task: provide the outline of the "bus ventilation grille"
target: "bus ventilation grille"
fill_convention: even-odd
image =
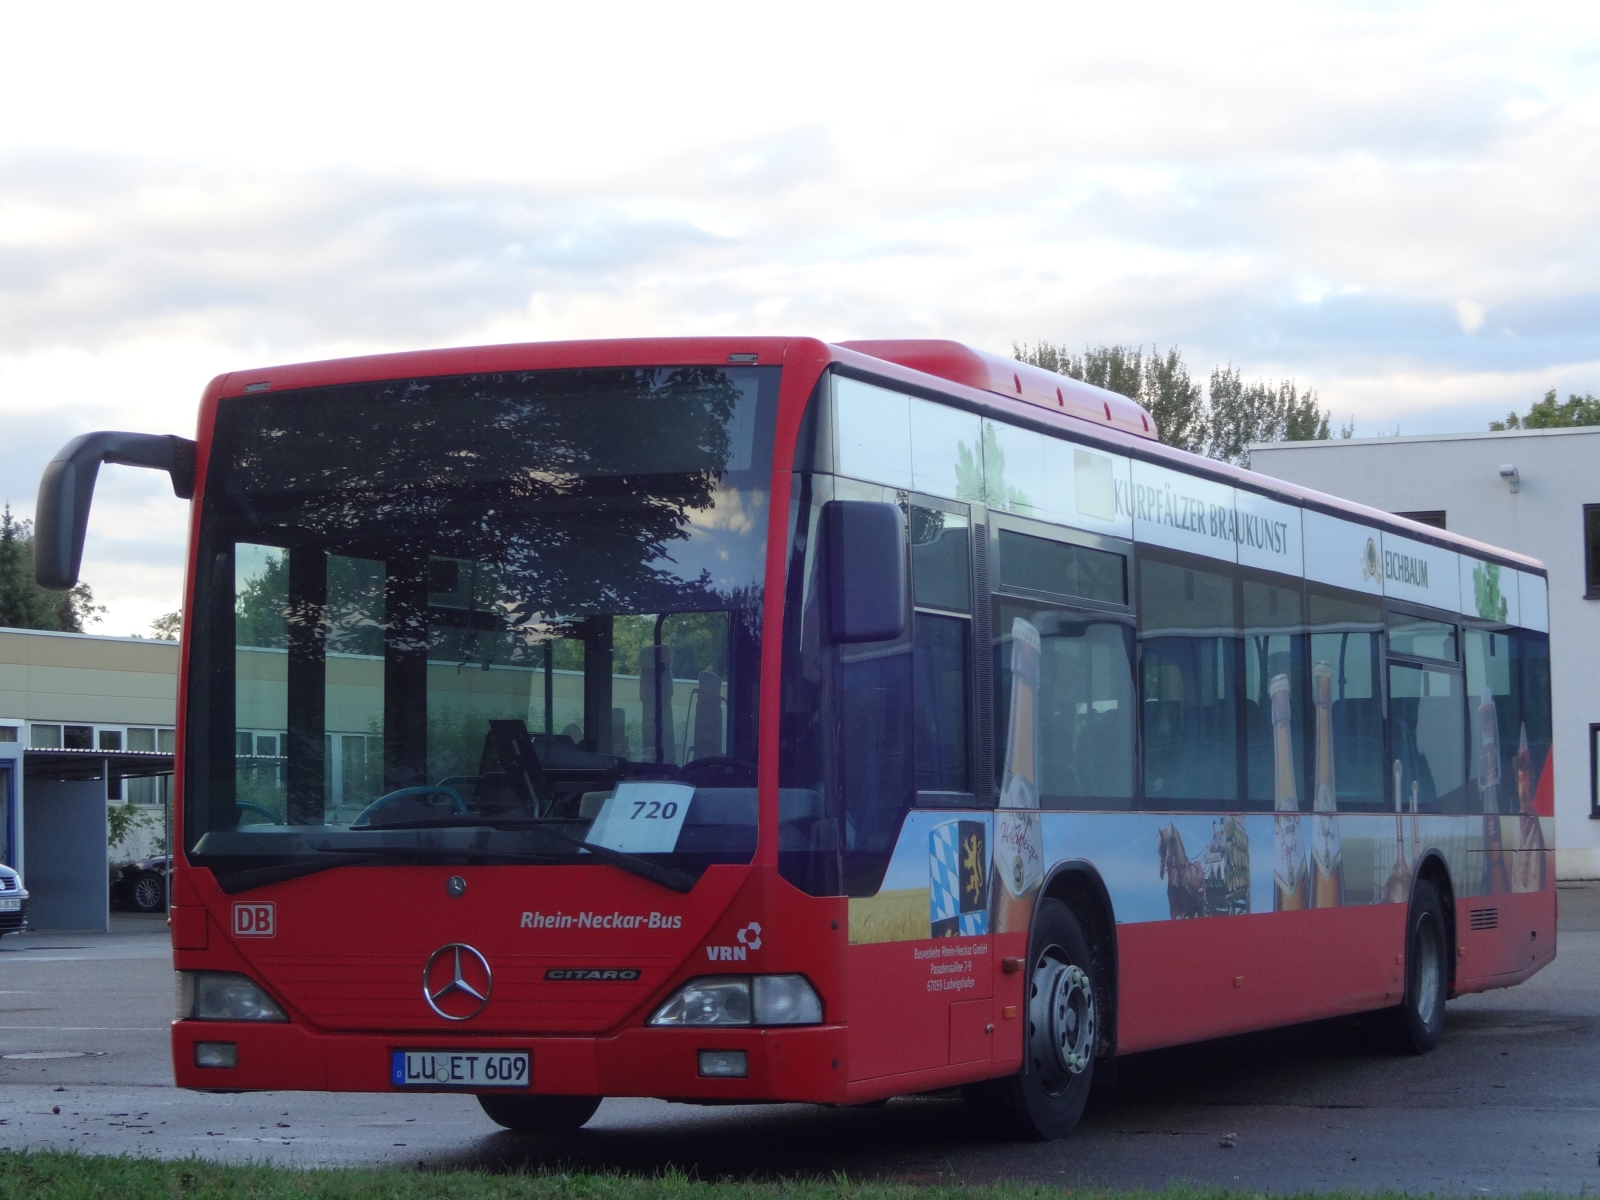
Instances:
[[[1498,907],[1469,910],[1469,928],[1474,931],[1494,929],[1498,927]]]

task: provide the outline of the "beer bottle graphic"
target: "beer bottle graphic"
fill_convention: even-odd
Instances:
[[[1411,879],[1411,869],[1406,850],[1403,817],[1404,810],[1402,784],[1403,778],[1403,763],[1397,758],[1392,762],[1396,847],[1396,858],[1390,874],[1383,888],[1384,901],[1392,903],[1407,902],[1409,898]]]
[[[1011,643],[1011,691],[1002,784],[995,824],[993,876],[1001,885],[992,889],[995,896],[995,933],[1024,932],[1029,929],[1034,901],[1043,877],[1043,845],[1039,812],[1037,714],[1041,645],[1038,629],[1022,617],[1013,620]]]
[[[1518,752],[1513,761],[1519,816],[1519,850],[1524,851],[1545,851],[1547,847],[1541,822],[1534,805],[1535,785],[1532,760],[1527,739],[1526,725],[1522,724],[1520,731]],[[1519,853],[1514,885],[1517,891],[1543,891],[1547,882],[1547,855],[1542,853]]]
[[[1275,817],[1274,876],[1274,911],[1287,911],[1307,908],[1310,904],[1310,887],[1300,821],[1292,744],[1290,684],[1287,674],[1277,674],[1269,682],[1273,736]]]
[[[1313,800],[1312,867],[1311,904],[1318,908],[1338,907],[1343,903],[1344,873],[1333,762],[1332,697],[1333,668],[1328,662],[1318,661],[1313,668],[1313,681],[1315,716],[1315,788]]]
[[[1482,803],[1484,838],[1483,894],[1492,895],[1511,891],[1509,871],[1503,844],[1499,807],[1500,762],[1499,758],[1497,712],[1492,692],[1485,688],[1477,713],[1480,742],[1480,763],[1479,786]]]

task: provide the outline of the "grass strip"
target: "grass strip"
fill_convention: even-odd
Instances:
[[[1119,1191],[1006,1184],[926,1186],[888,1182],[857,1182],[844,1178],[758,1182],[734,1181],[703,1182],[675,1172],[641,1176],[544,1171],[497,1174],[476,1170],[334,1168],[309,1170],[262,1165],[221,1165],[197,1159],[173,1160],[0,1150],[0,1200],[348,1200],[662,1200],[1065,1200],[1267,1200],[1260,1193],[1178,1188],[1155,1192]],[[1405,1200],[1402,1193],[1327,1192],[1277,1198],[1289,1200]]]

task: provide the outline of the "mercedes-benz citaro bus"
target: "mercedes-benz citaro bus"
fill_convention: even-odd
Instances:
[[[1362,1026],[1415,1053],[1439,1040],[1448,997],[1525,980],[1556,952],[1547,581],[1539,561],[1160,445],[1150,415],[1124,397],[950,342],[700,338],[551,343],[389,355],[228,373],[204,391],[195,439],[104,432],[74,439],[46,469],[37,512],[37,572],[47,586],[76,580],[96,470],[103,461],[164,469],[193,508],[183,626],[171,925],[177,981],[173,1072],[188,1089],[467,1092],[502,1126],[547,1132],[581,1127],[605,1096],[854,1104],[956,1086],[1006,1134],[1051,1138],[1075,1126],[1095,1072],[1119,1054],[1338,1014],[1384,1013]]]

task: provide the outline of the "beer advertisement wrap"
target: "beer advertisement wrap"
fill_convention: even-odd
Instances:
[[[1476,712],[1480,746],[1480,765],[1479,784],[1484,826],[1484,853],[1483,894],[1496,894],[1511,891],[1510,871],[1503,845],[1499,806],[1500,761],[1499,756],[1497,711],[1492,691],[1485,688]]]
[[[1037,628],[1020,616],[1013,621],[1011,641],[1011,687],[1004,767],[999,803],[1002,808],[1020,808],[1035,809],[1039,807],[1038,788],[1037,696],[1040,672],[1041,639]]]
[[[1548,873],[1547,854],[1539,853],[1548,850],[1543,829],[1534,800],[1536,788],[1532,760],[1528,744],[1526,725],[1522,724],[1520,731],[1518,752],[1512,762],[1517,794],[1519,818],[1519,849],[1517,869],[1513,878],[1513,886],[1516,891],[1541,891],[1546,887]]]
[[[1273,736],[1275,817],[1274,870],[1274,908],[1278,911],[1301,909],[1309,905],[1309,881],[1299,813],[1292,746],[1290,686],[1287,674],[1277,674],[1269,682]]]
[[[1385,902],[1392,903],[1408,902],[1411,882],[1411,869],[1406,850],[1403,821],[1403,764],[1397,757],[1392,764],[1393,793],[1395,798],[1395,857],[1392,867],[1382,889]]]
[[[1329,662],[1317,661],[1313,668],[1313,682],[1315,717],[1315,777],[1312,824],[1312,872],[1311,895],[1312,906],[1319,908],[1338,907],[1343,903],[1344,871],[1334,772],[1332,709],[1333,668]]]
[[[995,933],[1026,931],[1030,925],[1033,900],[1043,876],[1044,864],[1042,829],[1039,815],[1037,713],[1041,644],[1038,629],[1022,617],[1014,619],[1011,634],[1011,689],[1002,785],[995,820],[994,874],[1001,886],[994,888],[996,913]]]
[[[982,821],[958,820],[940,823],[929,834],[929,900],[931,937],[982,936],[989,931],[988,893],[989,861],[986,844],[986,824]]]
[[[994,874],[1000,885],[992,889],[995,899],[995,933],[1026,932],[1030,925],[1034,899],[1040,887],[1044,870],[1043,842],[1040,815],[1037,810],[1001,810],[995,813]]]

